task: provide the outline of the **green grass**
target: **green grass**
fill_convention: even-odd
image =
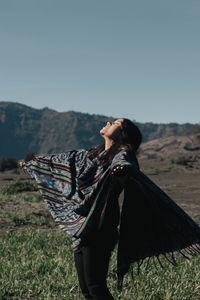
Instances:
[[[55,231],[43,232],[29,228],[22,232],[15,231],[6,233],[1,236],[0,258],[0,279],[1,283],[0,292],[0,299],[78,299],[83,299],[80,292],[73,260],[73,254],[70,240],[59,230]],[[152,262],[146,272],[143,265],[141,272],[138,276],[135,266],[132,272],[136,275],[134,281],[129,272],[125,277],[122,295],[118,294],[116,287],[116,249],[112,255],[108,278],[108,285],[115,299],[132,300],[146,299],[151,300],[166,300],[170,299],[179,300],[195,300],[200,299],[200,274],[199,265],[200,261],[199,257],[194,257],[188,262],[178,257],[179,264],[176,268],[170,265],[163,270],[159,268],[157,271]]]
[[[1,236],[1,247],[0,254],[1,258],[0,265],[1,288],[0,295],[0,299],[81,299],[77,284],[76,275],[72,261],[72,252],[70,244],[65,235],[57,232],[53,232],[39,233],[39,231],[31,229],[27,229],[26,231],[20,233],[18,232],[10,232]],[[73,293],[69,292],[73,289]]]
[[[38,212],[29,211],[29,212],[21,214],[15,213],[6,213],[5,215],[14,226],[21,226],[30,225],[45,226],[50,228],[54,228],[56,226],[55,223],[49,213],[44,211]]]
[[[21,202],[23,201],[36,203],[38,202],[42,202],[44,201],[38,191],[36,192],[23,192],[19,194],[13,194],[11,195],[0,193],[0,208],[4,208],[3,207],[6,203],[11,202],[14,204],[15,204],[20,201]]]
[[[26,191],[37,191],[38,189],[35,183],[34,183],[29,180],[20,181],[22,180],[20,180],[16,180],[11,183],[6,185],[1,188],[1,193],[4,195],[11,195],[19,193]]]
[[[5,220],[2,224],[2,229],[0,239],[0,300],[16,299],[67,300],[79,300],[83,299],[79,288],[76,271],[74,265],[73,253],[70,239],[56,227],[47,209],[39,203],[43,201],[38,192],[28,190],[30,186],[23,184],[21,187],[23,191],[15,193],[15,190],[7,188],[10,193],[4,193],[0,192],[0,216]],[[134,280],[130,272],[125,276],[122,294],[117,293],[116,259],[117,253],[116,248],[111,258],[108,279],[108,286],[115,299],[126,300],[200,300],[200,256],[191,258],[190,262],[177,255],[176,256],[179,263],[177,267],[165,263],[161,256],[162,263],[166,266],[164,270],[159,267],[157,270],[151,261],[148,270],[145,270],[145,264],[142,265],[140,274],[138,275],[136,266],[133,267]]]

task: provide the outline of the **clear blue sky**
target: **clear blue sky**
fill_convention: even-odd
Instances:
[[[182,123],[187,122],[200,123],[200,0],[52,0],[0,0],[0,101],[8,101],[19,102],[37,108],[49,107],[61,112],[71,110],[117,117],[126,117],[141,122],[149,121],[162,123],[175,122]]]

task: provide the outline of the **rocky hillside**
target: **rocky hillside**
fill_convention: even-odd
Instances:
[[[7,102],[0,102],[0,137],[1,141],[0,152],[0,157],[14,157],[18,159],[23,158],[27,152],[42,153],[54,153],[67,150],[81,148],[90,148],[102,142],[102,139],[99,133],[99,131],[105,124],[108,120],[113,120],[112,117],[88,114],[71,111],[59,113],[48,108],[40,109],[35,109],[19,103]],[[186,131],[190,131],[199,126],[187,123],[182,125],[174,123],[166,124],[140,123],[136,123],[141,130],[143,135],[143,142],[158,138],[166,137],[174,135],[183,135]]]
[[[140,148],[140,159],[145,159],[143,160],[150,159],[148,160],[156,159],[161,161],[166,159],[171,161],[172,163],[176,163],[184,165],[194,166],[195,165],[199,165],[200,161],[200,129],[198,133],[192,134],[185,136],[172,136],[165,138],[155,139],[142,144]]]

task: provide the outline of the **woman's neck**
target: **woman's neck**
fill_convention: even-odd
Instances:
[[[109,139],[105,139],[105,150],[107,150],[113,145],[113,141]]]
[[[105,139],[105,150],[108,150],[114,143],[114,141],[110,139]],[[119,149],[122,150],[126,150],[126,147],[122,145],[123,146],[119,146]]]

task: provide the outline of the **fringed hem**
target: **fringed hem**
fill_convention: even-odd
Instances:
[[[163,270],[165,267],[162,262],[161,263],[160,256],[163,255],[165,259],[165,260],[172,264],[173,266],[177,266],[178,264],[174,255],[175,253],[179,253],[182,257],[188,260],[189,260],[192,258],[187,255],[189,255],[193,257],[199,255],[200,255],[200,244],[198,243],[192,245],[185,247],[187,248],[179,249],[170,252],[164,253],[160,253],[159,255],[155,255],[150,257],[149,256],[145,267],[145,271],[148,270],[150,260],[152,259],[153,261],[153,263],[156,269],[158,270],[156,262]],[[142,266],[145,259],[144,258],[137,261],[137,273],[139,274]]]
[[[140,259],[137,261],[132,262],[132,264],[136,262],[137,264],[137,275],[139,275],[141,271],[141,266],[144,265],[144,264],[146,260],[146,264],[144,268],[146,272],[147,271],[149,267],[151,260],[156,270],[159,270],[158,265],[161,269],[165,269],[166,266],[161,262],[160,256],[162,255],[165,259],[165,261],[169,262],[171,264],[176,267],[178,264],[174,255],[176,253],[180,254],[184,259],[190,260],[192,258],[188,256],[190,256],[194,257],[195,256],[200,255],[200,243],[196,243],[188,246],[184,248],[165,253],[161,253],[158,255],[153,255],[153,256]],[[119,275],[118,278],[117,287],[119,292],[121,292],[122,291],[124,275]],[[132,279],[134,280],[134,278],[133,269],[130,270]]]

